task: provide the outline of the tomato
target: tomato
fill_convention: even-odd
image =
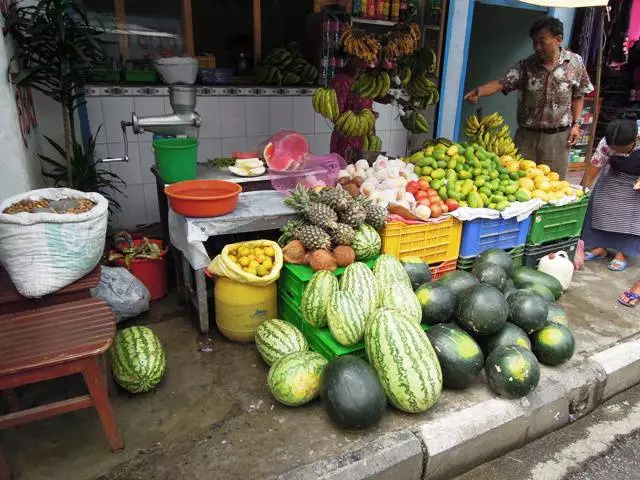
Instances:
[[[432,204],[439,204],[441,201],[440,197],[436,193],[435,195],[429,194],[428,193],[427,197]]]
[[[428,198],[424,198],[418,201],[418,205],[422,205],[429,206],[431,205],[431,203]]]
[[[417,202],[421,202],[420,201],[427,198],[428,196],[426,192],[425,191],[419,190],[414,195],[415,198]]]
[[[410,193],[415,195],[416,193],[419,189],[419,182],[414,180],[407,182],[406,189],[406,191]]]
[[[442,204],[441,206],[440,204],[440,207],[443,213],[448,213],[449,211],[448,206],[446,204]]]
[[[440,206],[435,204],[432,204],[430,208],[431,208],[431,218],[437,218],[442,215],[442,210]]]
[[[453,199],[448,199],[445,203],[448,208],[449,212],[451,212],[457,210],[459,207],[459,205],[457,201]]]
[[[437,191],[435,189],[429,188],[428,187],[427,192],[430,196],[439,196]]]
[[[422,190],[428,191],[428,190],[430,187],[430,185],[428,181],[424,179],[420,179],[417,183],[418,183],[419,189]]]

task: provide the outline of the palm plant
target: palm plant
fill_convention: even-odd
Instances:
[[[40,156],[52,170],[43,169],[44,175],[55,180],[56,184],[84,190],[98,191],[104,195],[115,184],[123,184],[122,180],[104,169],[97,168],[94,155],[95,140],[92,136],[84,147],[76,139],[75,110],[84,103],[83,87],[90,69],[105,64],[106,56],[104,46],[99,38],[100,30],[92,27],[81,0],[39,0],[33,5],[25,5],[20,1],[11,1],[5,16],[5,31],[10,34],[15,47],[14,60],[19,70],[13,77],[14,84],[32,88],[60,103],[65,146],[61,147],[49,138],[44,137],[65,161],[60,163],[48,157]]]

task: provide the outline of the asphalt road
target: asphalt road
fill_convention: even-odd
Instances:
[[[640,480],[640,406],[640,385],[611,399],[586,417],[572,424],[481,466],[456,478],[456,480]]]

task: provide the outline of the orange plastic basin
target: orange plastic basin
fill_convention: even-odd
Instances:
[[[165,188],[165,193],[169,198],[170,205],[175,212],[186,217],[212,217],[224,215],[233,211],[237,206],[239,193],[243,190],[240,185],[232,182],[219,180],[192,180],[175,183]]]

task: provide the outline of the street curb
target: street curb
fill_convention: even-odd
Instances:
[[[304,466],[278,477],[281,480],[358,480],[372,478],[378,480],[444,480],[467,471],[476,466],[522,446],[586,415],[606,400],[640,382],[640,338],[621,342],[601,352],[592,355],[568,367],[543,367],[541,380],[537,389],[527,397],[515,401],[496,397],[416,425],[410,431],[402,431],[380,437],[355,451]]]

